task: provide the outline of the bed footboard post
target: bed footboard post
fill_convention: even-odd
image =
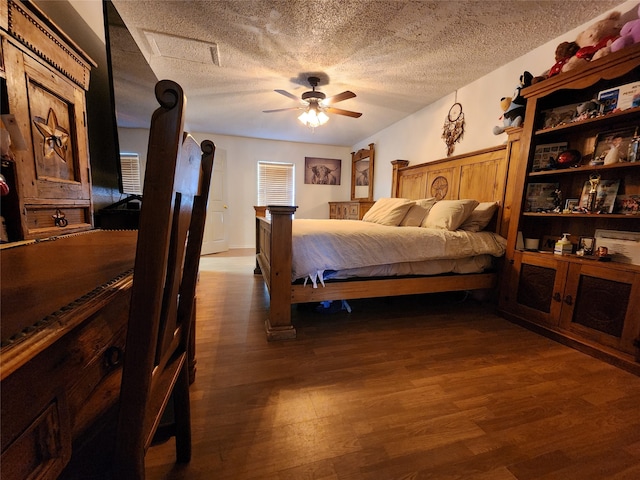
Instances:
[[[268,340],[293,339],[297,334],[291,322],[292,258],[292,217],[298,206],[268,206],[271,216],[271,239],[269,291],[270,295],[270,313],[265,323],[265,327]]]

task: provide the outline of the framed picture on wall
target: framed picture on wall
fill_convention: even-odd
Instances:
[[[341,159],[333,159],[313,157],[305,157],[305,167],[304,184],[331,185],[341,185]]]

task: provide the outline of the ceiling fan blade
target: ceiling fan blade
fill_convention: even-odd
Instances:
[[[327,112],[335,114],[347,116],[355,118],[359,118],[362,114],[362,113],[345,110],[331,107],[330,107],[326,109]]]
[[[278,93],[296,101],[300,101],[300,98],[284,90],[276,89],[277,90],[273,90]]]
[[[288,108],[285,108],[268,110],[264,110],[263,113],[272,113],[277,112],[294,110],[298,110],[305,107],[292,107]]]
[[[356,97],[356,94],[350,91],[345,91],[341,93],[325,99],[323,102],[325,105],[329,105],[342,101],[352,98]]]

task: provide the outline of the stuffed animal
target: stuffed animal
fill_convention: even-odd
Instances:
[[[581,48],[575,41],[569,42],[564,41],[558,45],[555,51],[555,59],[556,63],[548,70],[542,74],[533,78],[532,83],[533,85],[541,81],[561,73],[563,65]]]
[[[522,124],[526,108],[526,100],[521,94],[521,89],[531,85],[533,77],[531,73],[526,70],[520,77],[520,83],[516,88],[512,97],[505,97],[501,98],[500,103],[501,108],[503,111],[503,126],[494,126],[493,131],[494,135],[498,135],[504,132],[508,127],[518,127]]]
[[[620,12],[615,11],[610,13],[607,17],[594,23],[588,27],[578,35],[575,41],[581,48],[570,58],[566,61],[562,67],[562,72],[567,72],[585,64],[590,61],[603,57],[611,52],[611,44],[618,38],[620,31],[619,21],[621,16]]]
[[[640,42],[640,3],[638,9],[638,19],[632,20],[626,23],[622,28],[620,32],[620,37],[611,44],[611,52],[615,52],[624,48]]]
[[[567,63],[567,61],[577,53],[580,48],[577,42],[573,41],[571,42],[561,42],[556,49],[555,54],[555,58],[556,62],[549,71],[548,77],[554,76],[558,74],[562,71],[563,66]]]

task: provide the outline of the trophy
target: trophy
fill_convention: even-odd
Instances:
[[[590,213],[594,213],[596,205],[597,193],[597,188],[600,182],[601,177],[598,173],[594,173],[589,176],[590,190],[588,195],[587,204],[587,208]]]

